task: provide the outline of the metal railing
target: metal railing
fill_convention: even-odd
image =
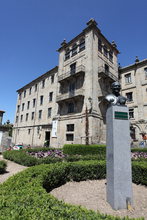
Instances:
[[[56,99],[57,102],[68,99],[78,96],[83,96],[84,94],[84,93],[83,89],[79,89],[77,90],[69,91],[68,93],[64,94],[58,95]]]
[[[98,68],[98,73],[100,74],[104,74],[104,76],[108,77],[114,80],[114,81],[118,81],[118,78],[113,74],[109,71],[108,71],[102,66]]]
[[[66,72],[66,73],[59,76],[58,77],[58,81],[61,81],[65,79],[65,78],[69,78],[69,77],[74,75],[80,72],[85,72],[85,66],[81,65],[77,67],[73,70]]]

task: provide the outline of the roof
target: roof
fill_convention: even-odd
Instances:
[[[136,62],[133,64],[127,65],[129,66],[122,67],[119,69],[120,73],[122,73],[130,70],[143,65],[147,65],[147,59],[144,59],[144,60]]]
[[[114,42],[111,44],[101,32],[101,31],[97,26],[97,24],[95,20],[94,19],[90,19],[87,23],[87,27],[78,35],[71,40],[72,41],[66,42],[65,40],[61,43],[61,47],[56,51],[60,52],[59,51],[66,48],[76,41],[76,40],[85,35],[86,32],[90,30],[95,29],[97,33],[101,35],[103,39],[107,42],[109,46],[113,48],[118,54],[119,52],[118,48],[117,50],[115,43],[114,45]]]
[[[51,75],[56,72],[58,71],[58,66],[55,66],[54,68],[48,71],[37,78],[32,81],[21,88],[16,91],[19,92],[23,91],[23,90],[28,88],[29,87],[33,85],[39,81],[44,79],[45,78],[49,75]]]
[[[5,111],[1,110],[0,109],[0,113],[5,113]]]

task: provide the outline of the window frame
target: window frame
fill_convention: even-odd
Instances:
[[[74,131],[75,127],[75,124],[67,124],[66,127],[66,131],[69,132]]]
[[[132,102],[133,100],[133,92],[128,92],[126,93],[127,101],[128,102]]]
[[[129,108],[129,119],[134,119],[134,108]],[[132,115],[131,116],[131,114],[132,114]]]
[[[124,75],[125,79],[125,84],[131,84],[132,82],[132,78],[131,73],[128,73]]]
[[[74,141],[74,134],[73,133],[66,133],[66,141]],[[72,137],[72,138],[71,138]],[[71,139],[70,138],[71,138]]]

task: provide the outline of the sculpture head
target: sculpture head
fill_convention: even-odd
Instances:
[[[121,87],[120,83],[116,81],[117,82],[113,82],[111,86],[111,87],[113,94],[116,94],[114,95],[119,96],[119,94]]]

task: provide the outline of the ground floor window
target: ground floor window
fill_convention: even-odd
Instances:
[[[129,118],[131,118],[129,119],[134,118],[134,110],[135,109],[131,108],[129,110]]]
[[[67,131],[74,131],[74,124],[67,124]]]
[[[66,134],[66,141],[73,141],[74,139],[74,134]]]

